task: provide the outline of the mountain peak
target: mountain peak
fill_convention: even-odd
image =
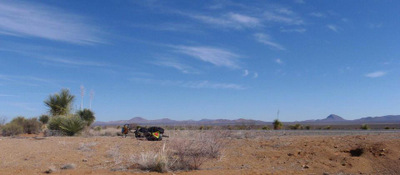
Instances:
[[[327,118],[326,116],[326,119],[323,120],[336,121],[342,121],[346,120],[344,119],[343,118],[339,116],[334,114],[330,114]]]

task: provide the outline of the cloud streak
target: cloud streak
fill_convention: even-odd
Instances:
[[[31,3],[7,1],[2,1],[0,4],[0,34],[17,37],[31,37],[42,38],[50,40],[66,42],[75,44],[90,45],[103,42],[98,36],[99,30],[95,27],[88,24],[88,22],[81,17],[73,14],[68,13],[56,8]]]
[[[231,68],[234,69],[240,68],[238,61],[239,57],[240,56],[230,51],[218,48],[213,47],[201,46],[172,46],[174,49],[174,51],[183,54],[197,59],[202,61],[210,63],[216,66],[225,67]]]
[[[39,58],[39,59],[50,62],[64,64],[62,65],[66,64],[74,66],[86,66],[101,67],[105,67],[110,66],[112,65],[104,63],[91,61],[86,61],[71,59],[57,57],[43,56]]]
[[[280,65],[284,64],[284,62],[280,59],[279,58],[275,60],[276,63]]]
[[[287,50],[284,47],[279,44],[272,41],[269,35],[261,33],[257,33],[255,34],[254,35],[254,36],[256,40],[257,41],[266,45],[270,46],[272,48],[280,50]]]
[[[204,15],[187,15],[189,16],[204,23],[212,24],[228,28],[240,29],[247,28],[252,28],[257,27],[261,25],[260,21],[258,18],[249,16],[247,15],[236,13],[228,13],[219,17],[215,17]]]
[[[335,26],[337,25],[330,24],[326,26],[328,27],[327,28],[335,32],[339,32],[339,27]]]
[[[365,74],[366,77],[371,78],[376,78],[381,77],[387,74],[387,72],[381,71],[377,71],[373,72]]]
[[[242,90],[246,88],[241,85],[230,83],[221,83],[211,82],[206,80],[200,81],[188,81],[168,80],[146,79],[144,78],[132,78],[131,81],[148,84],[155,84],[165,86],[175,86],[187,88],[202,89],[225,89]]]
[[[181,72],[187,74],[197,74],[200,72],[189,66],[172,59],[159,59],[159,60],[152,62],[152,64],[160,66],[173,68],[180,71]]]

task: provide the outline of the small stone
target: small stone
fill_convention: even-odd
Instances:
[[[82,159],[82,162],[88,162],[88,160],[86,159]]]
[[[74,164],[67,164],[65,165],[64,165],[60,168],[64,170],[71,169],[75,169],[76,165]]]
[[[324,171],[323,175],[329,175],[329,173],[325,172]]]
[[[338,148],[339,147],[335,145],[334,148]]]
[[[56,168],[54,166],[50,166],[52,167],[49,167],[49,169],[45,171],[44,172],[44,173],[49,174],[50,174],[56,171]]]
[[[310,168],[309,167],[308,165],[303,165],[302,167],[306,169]]]
[[[381,156],[385,156],[385,154],[386,153],[382,152],[378,155]]]
[[[286,154],[289,156],[293,156],[295,154],[291,153]]]

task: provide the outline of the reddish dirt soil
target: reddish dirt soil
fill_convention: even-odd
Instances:
[[[170,172],[166,174],[291,174],[400,174],[400,133],[386,133],[370,135],[367,133],[362,135],[342,136],[273,136],[265,138],[226,139],[226,145],[222,155],[219,159],[209,160],[202,165],[200,170],[191,171]],[[69,174],[73,175],[90,174],[115,174],[119,175],[145,173],[150,174],[160,174],[133,169],[125,169],[131,164],[129,160],[132,155],[137,155],[144,151],[159,150],[163,143],[168,144],[169,140],[165,139],[161,142],[153,142],[138,140],[132,138],[110,137],[37,137],[25,136],[14,138],[0,137],[0,174],[4,175],[13,174],[42,174],[52,166],[56,171],[51,174]],[[77,168],[70,170],[61,170],[60,167],[66,164],[75,164]]]

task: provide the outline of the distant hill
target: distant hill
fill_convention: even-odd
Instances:
[[[334,114],[330,114],[329,116],[323,119],[311,120],[301,121],[297,123],[325,123],[323,124],[328,123],[340,123],[349,121],[343,118],[339,116]]]
[[[260,125],[270,124],[269,122],[259,121],[261,120],[241,119],[232,120],[226,119],[203,119],[198,121],[192,120],[181,120],[183,121],[172,120],[167,118],[152,120],[148,120],[141,117],[134,117],[134,118],[127,120],[112,121],[106,122],[97,121],[93,124],[94,126],[115,125],[123,125],[129,123],[135,123],[141,125],[194,125],[239,125],[243,124],[247,125],[251,124]]]
[[[97,121],[93,124],[94,126],[115,125],[123,125],[129,123],[135,123],[141,125],[167,125],[171,126],[178,125],[243,125],[241,124],[248,125],[250,124],[255,125],[268,125],[272,123],[258,120],[244,119],[242,118],[233,120],[225,119],[202,119],[197,121],[195,120],[184,120],[180,121],[167,118],[152,120],[148,120],[141,117],[135,117],[128,120],[122,120],[105,122]],[[352,120],[347,120],[335,114],[332,114],[323,119],[311,120],[288,122],[283,122],[289,124],[295,123],[310,124],[318,125],[319,124],[323,125],[332,124],[353,124],[376,123],[400,123],[400,115],[391,115],[376,117],[366,117],[358,119]]]
[[[375,117],[367,117],[355,120],[353,120],[353,121],[365,123],[399,123],[400,121],[400,115],[385,115],[387,116]]]
[[[400,123],[400,115],[391,115],[375,117],[366,117],[358,119],[352,120],[347,120],[337,115],[333,114],[332,114],[327,117],[323,119],[315,120],[308,120],[304,121],[294,122],[292,123],[301,123],[320,124],[354,124],[373,123]]]

